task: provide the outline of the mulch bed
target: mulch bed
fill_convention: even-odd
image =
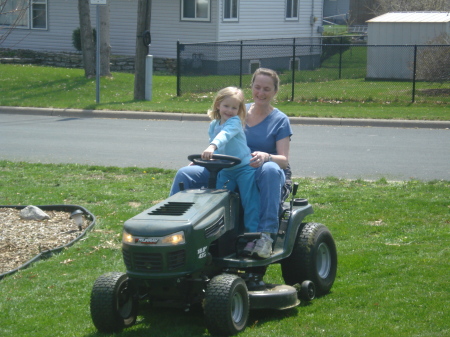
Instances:
[[[42,252],[63,246],[74,240],[83,233],[78,228],[70,217],[71,213],[59,211],[45,211],[51,218],[47,220],[25,220],[20,217],[20,210],[13,208],[0,208],[0,274],[8,272],[19,267],[33,258]],[[83,230],[88,226],[87,221],[84,219]]]

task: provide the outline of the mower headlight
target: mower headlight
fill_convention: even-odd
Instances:
[[[129,244],[133,243],[133,236],[130,234],[124,231],[123,234],[123,243],[127,243]]]
[[[124,231],[123,234],[122,242],[126,244],[137,245],[158,245],[162,246],[179,245],[185,243],[185,239],[184,232],[182,231],[163,237],[152,237],[134,236]]]
[[[162,238],[161,240],[161,244],[168,245],[175,245],[184,244],[185,242],[184,232],[180,231],[180,232],[175,233]]]

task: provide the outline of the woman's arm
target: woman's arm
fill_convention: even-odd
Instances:
[[[275,155],[271,155],[265,152],[256,151],[251,154],[252,158],[249,165],[256,168],[264,164],[263,163],[271,160],[279,165],[282,170],[288,167],[289,161],[289,157],[290,137],[286,137],[281,139],[276,142],[276,146],[277,154]]]
[[[280,167],[282,169],[286,169],[289,163],[290,138],[291,137],[286,137],[276,142],[277,155],[272,155],[272,161],[276,162]]]

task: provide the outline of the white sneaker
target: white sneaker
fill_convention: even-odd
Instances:
[[[253,254],[256,254],[258,257],[263,258],[267,258],[271,256],[272,252],[272,245],[273,241],[271,238],[269,233],[262,233],[261,238],[257,240],[255,246],[253,250]]]

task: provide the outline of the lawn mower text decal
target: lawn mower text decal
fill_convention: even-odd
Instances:
[[[159,240],[160,239],[154,238],[135,238],[135,243],[148,244],[157,244]]]
[[[204,247],[199,249],[198,248],[197,254],[198,252],[198,258],[201,259],[206,257],[207,246]]]

